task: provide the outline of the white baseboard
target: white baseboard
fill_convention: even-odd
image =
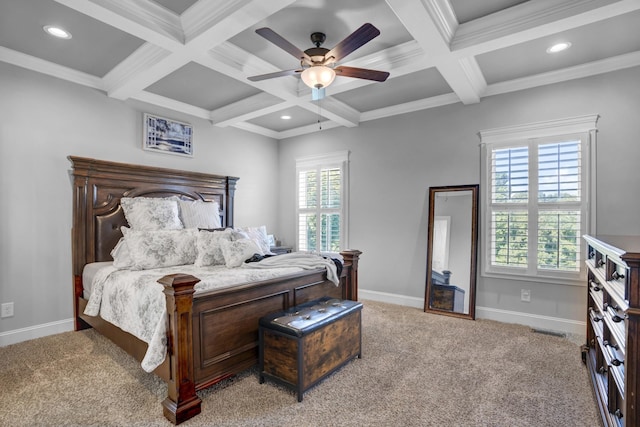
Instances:
[[[74,330],[74,321],[72,318],[63,320],[9,331],[0,333],[0,346],[6,346],[17,343],[46,336]]]
[[[493,320],[505,323],[511,323],[524,325],[539,330],[553,332],[567,333],[584,336],[586,329],[586,323],[582,321],[525,313],[486,307],[476,306],[476,318],[483,319]],[[363,299],[388,303],[422,309],[424,306],[424,300],[420,298],[406,296],[382,292],[360,289],[358,292],[359,297]]]
[[[586,322],[560,318],[485,307],[476,306],[476,318],[494,320],[499,322],[520,324],[545,331],[568,333],[585,336]],[[74,330],[74,323],[73,318],[0,333],[0,346],[5,346],[33,339],[55,334]],[[361,299],[383,302],[415,308],[424,309],[424,299],[420,298],[382,292],[360,289],[358,293]]]
[[[508,323],[512,323],[524,325],[540,330],[554,332],[567,333],[584,336],[586,335],[586,322],[568,319],[539,315],[485,307],[476,306],[476,317],[479,318],[493,320]]]
[[[376,291],[370,291],[362,289],[358,289],[358,296],[363,299],[394,304],[416,308],[424,309],[424,299],[422,298],[412,297],[389,293]]]

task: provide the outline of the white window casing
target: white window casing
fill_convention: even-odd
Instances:
[[[481,142],[481,272],[482,276],[580,285],[584,283],[584,243],[581,235],[595,232],[595,151],[598,114],[479,131]]]
[[[309,156],[296,159],[296,250],[318,252],[341,250],[348,248],[348,179],[349,151],[340,151],[319,155]]]

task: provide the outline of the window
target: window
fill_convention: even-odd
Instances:
[[[483,275],[517,275],[531,279],[544,278],[559,281],[580,280],[584,270],[582,235],[592,231],[595,220],[589,210],[590,202],[595,199],[593,182],[595,178],[590,172],[591,153],[594,149],[597,116],[585,116],[570,119],[485,131],[481,132],[483,160],[482,169],[484,191],[483,208]]]
[[[337,252],[347,247],[346,236],[348,188],[347,182],[348,172],[348,151],[324,155],[308,157],[296,160],[297,180],[297,250],[302,251],[328,251]]]

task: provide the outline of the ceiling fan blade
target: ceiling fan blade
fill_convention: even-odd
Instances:
[[[334,57],[334,61],[338,61],[379,35],[380,31],[376,27],[369,23],[366,23],[356,30],[339,43],[325,55],[325,58],[329,58]]]
[[[375,70],[352,67],[343,66],[339,66],[334,69],[337,76],[342,76],[376,81],[380,82],[384,82],[388,77],[391,73]]]
[[[248,80],[253,81],[259,81],[274,78],[285,76],[294,75],[297,73],[299,73],[303,71],[300,69],[296,69],[294,70],[286,70],[270,73],[254,76],[248,77]]]
[[[278,34],[271,29],[267,27],[255,29],[255,32],[267,40],[289,53],[295,57],[300,60],[306,59],[310,61],[310,59],[306,53],[295,46]]]

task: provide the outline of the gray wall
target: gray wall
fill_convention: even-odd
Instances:
[[[484,99],[478,105],[453,105],[365,123],[354,129],[338,128],[278,142],[238,130],[215,128],[207,121],[107,98],[104,93],[2,63],[0,67],[0,302],[15,302],[15,317],[0,319],[0,333],[50,325],[68,328],[72,312],[70,227],[71,223],[71,184],[67,154],[124,162],[239,176],[236,204],[236,225],[264,225],[287,244],[294,244],[295,229],[294,206],[296,157],[348,149],[350,153],[350,246],[364,251],[360,266],[361,288],[370,295],[396,296],[400,302],[421,307],[424,292],[429,186],[479,183],[479,130],[516,124],[596,113],[600,114],[597,157],[598,189],[597,223],[599,233],[640,235],[640,198],[636,197],[640,183],[640,119],[640,68]],[[584,288],[490,279],[479,277],[477,303],[488,317],[492,310],[579,321],[584,317]],[[141,151],[142,111],[168,116],[194,124],[195,157],[191,159]],[[531,288],[532,303],[520,303],[520,288]],[[624,190],[632,187],[629,197]]]
[[[71,238],[72,192],[68,154],[122,162],[238,176],[235,225],[267,225],[268,231],[276,228],[277,204],[278,147],[275,140],[237,130],[216,128],[207,121],[110,99],[104,93],[9,65],[0,62],[0,302],[15,302],[15,317],[0,319],[0,333],[55,322],[64,322],[61,326],[65,330],[72,315]],[[143,110],[194,124],[194,158],[189,158],[149,152],[141,150]]]
[[[428,187],[479,183],[480,150],[478,132],[484,129],[599,113],[597,151],[597,228],[601,234],[640,234],[640,199],[637,195],[640,185],[640,67],[616,72],[514,93],[484,98],[479,104],[465,106],[456,104],[360,124],[356,129],[338,128],[280,141],[280,232],[286,243],[293,243],[295,234],[294,163],[296,157],[346,149],[350,151],[350,246],[364,251],[360,264],[360,286],[367,296],[404,296],[404,303],[417,306],[424,297],[428,204]],[[551,329],[570,329],[584,320],[585,293],[584,287],[478,278],[477,304],[480,308],[479,317],[499,317],[524,320],[530,316],[544,323],[548,320],[566,319],[568,323]],[[531,303],[520,302],[521,288],[531,289]]]

